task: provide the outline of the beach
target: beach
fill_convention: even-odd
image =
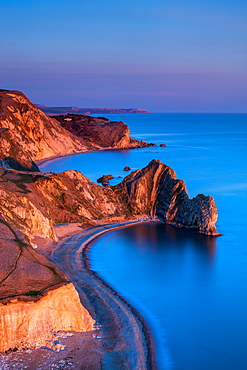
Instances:
[[[121,297],[94,272],[90,270],[87,258],[87,251],[93,241],[105,233],[138,224],[155,221],[148,218],[140,218],[135,220],[95,226],[82,230],[79,224],[73,224],[59,225],[55,228],[60,240],[56,242],[39,238],[37,240],[37,250],[44,255],[56,265],[76,287],[83,305],[97,322],[97,326],[93,332],[73,333],[58,333],[54,341],[55,345],[50,348],[44,348],[30,349],[0,355],[0,365],[3,370],[13,369],[18,363],[18,369],[38,370],[55,369],[92,369],[129,368],[139,370],[156,368],[153,344],[149,328],[138,312],[126,301]]]

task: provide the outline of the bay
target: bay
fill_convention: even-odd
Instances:
[[[247,368],[246,348],[247,344],[247,232],[246,224],[247,214],[247,114],[151,114],[149,115],[109,115],[110,120],[122,120],[129,124],[133,138],[146,140],[158,144],[165,143],[167,147],[156,147],[133,150],[110,150],[67,157],[48,162],[41,167],[43,171],[61,171],[71,169],[78,169],[93,181],[104,174],[114,174],[114,184],[127,174],[122,168],[130,165],[131,171],[145,166],[153,159],[159,159],[174,169],[178,177],[186,182],[190,197],[200,193],[210,194],[215,198],[219,213],[217,227],[222,236],[217,238],[198,235],[194,231],[178,229],[163,225],[141,225],[113,232],[104,236],[94,243],[90,253],[93,268],[122,295],[139,310],[148,323],[155,338],[158,369],[185,369],[194,370],[243,369]]]

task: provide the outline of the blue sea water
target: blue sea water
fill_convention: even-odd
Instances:
[[[93,268],[121,294],[140,311],[150,326],[156,345],[158,369],[191,370],[218,370],[247,369],[247,363],[247,221],[247,114],[153,114],[149,115],[109,115],[110,120],[123,120],[129,125],[133,137],[158,144],[165,143],[167,147],[156,147],[133,150],[114,150],[89,153],[58,159],[44,164],[41,170],[58,172],[68,169],[78,169],[94,181],[104,174],[114,174],[114,183],[121,181],[118,176],[124,177],[126,173],[122,168],[129,165],[132,170],[143,167],[153,159],[159,159],[174,169],[178,177],[186,182],[190,197],[200,193],[210,194],[215,198],[219,213],[217,227],[222,236],[216,238],[199,235],[195,231],[179,229],[159,224],[134,226],[107,234],[94,243],[90,253]]]

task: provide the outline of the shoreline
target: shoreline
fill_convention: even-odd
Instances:
[[[123,301],[126,306],[131,310],[133,314],[141,323],[143,327],[143,331],[147,348],[147,370],[157,370],[156,360],[155,347],[153,337],[151,334],[151,331],[147,323],[138,310],[114,289],[107,283],[101,277],[96,271],[92,271],[98,280],[102,282],[113,294]],[[85,266],[87,269],[91,268],[89,256],[89,252],[92,247],[94,242],[102,236],[103,234],[95,235],[94,239],[88,242],[82,252],[82,257],[84,260]],[[112,228],[111,230],[107,230],[104,234],[113,231],[119,230],[121,228],[130,227],[134,225],[130,224],[122,227],[121,226]],[[138,225],[143,223],[143,221],[139,222],[133,224]],[[148,221],[147,219],[146,223],[154,222],[156,221]]]
[[[109,220],[105,220],[105,224],[100,224],[84,229],[77,224],[58,225],[60,235],[58,243],[48,239],[40,239],[37,243],[37,251],[44,255],[62,271],[64,272],[69,281],[73,283],[79,295],[81,303],[96,321],[95,330],[88,332],[64,332],[55,334],[53,347],[40,347],[0,354],[0,367],[7,370],[14,368],[18,365],[18,369],[38,370],[44,370],[56,368],[73,369],[85,368],[90,369],[114,369],[157,370],[154,341],[148,325],[138,311],[124,298],[108,284],[94,271],[89,269],[88,251],[96,239],[109,232],[139,224],[160,221],[147,217],[141,217],[133,219],[125,220],[120,219],[109,225]]]
[[[104,360],[107,370],[111,366],[127,366],[126,368],[141,370],[156,370],[154,343],[148,325],[136,309],[123,298],[112,288],[95,272],[89,269],[88,262],[88,252],[95,239],[108,232],[122,228],[143,223],[151,223],[154,219],[147,219],[143,220],[137,219],[126,222],[119,222],[115,224],[98,225],[84,230],[80,232],[64,238],[59,242],[51,254],[51,261],[66,274],[69,279],[75,286],[79,294],[82,303],[96,321],[100,328],[102,345],[104,349]]]
[[[38,160],[35,160],[34,162],[38,167],[41,165],[42,165],[47,162],[54,161],[58,159],[82,154],[98,152],[103,151],[112,151],[127,150],[144,149],[153,146],[148,144],[147,146],[139,147],[140,146],[134,147],[117,147],[113,148],[109,147],[105,148],[101,148],[97,149],[98,148],[91,149],[87,149],[73,153],[64,153],[60,155],[55,156],[42,159]]]

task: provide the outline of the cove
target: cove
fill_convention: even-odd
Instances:
[[[128,151],[111,151],[91,153],[56,160],[43,170],[52,170],[79,169],[94,181],[96,176],[111,173],[117,177],[127,175],[122,169],[127,164],[132,170],[143,167],[152,159],[159,159],[177,172],[178,177],[185,180],[191,197],[200,192],[212,195],[215,199],[219,210],[218,231],[224,235],[217,238],[201,236],[190,230],[182,230],[163,225],[143,225],[113,232],[100,238],[91,249],[90,256],[92,268],[139,310],[148,323],[156,340],[158,369],[245,369],[247,365],[245,352],[247,347],[247,246],[246,220],[247,216],[247,167],[246,162],[247,144],[246,115],[182,114],[156,114],[145,116],[115,116],[114,119],[122,119],[130,126],[132,135],[136,138],[159,143],[167,143],[167,148],[152,148]],[[63,161],[67,162],[67,168],[63,166]]]

